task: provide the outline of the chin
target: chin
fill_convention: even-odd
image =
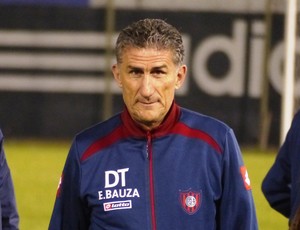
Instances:
[[[153,123],[157,122],[158,118],[157,116],[152,116],[148,114],[142,115],[144,114],[140,114],[139,118],[139,122],[140,120],[141,122],[146,124],[147,123]],[[143,111],[146,113],[149,111]]]

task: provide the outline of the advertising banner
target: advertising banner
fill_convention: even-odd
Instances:
[[[265,63],[266,26],[264,13],[251,13],[204,11],[155,10],[117,9],[115,13],[115,32],[109,42],[105,27],[106,17],[105,8],[73,7],[59,6],[1,5],[0,10],[0,124],[12,135],[70,137],[83,128],[100,121],[103,108],[103,96],[107,89],[105,75],[107,64],[115,61],[113,56],[108,63],[106,56],[107,44],[112,48],[119,30],[136,20],[144,18],[161,18],[174,25],[182,32],[186,50],[185,61],[188,67],[188,77],[183,89],[176,95],[176,100],[180,105],[217,118],[225,122],[232,127],[241,143],[256,143],[259,137],[260,119],[260,100],[262,93],[262,84],[265,64],[266,64],[269,86],[269,108],[272,114],[270,134],[270,143],[278,143],[281,99],[281,81],[283,69],[284,45],[283,41],[284,19],[281,13],[272,14],[272,30],[269,57]],[[120,111],[123,107],[120,91],[113,82],[111,88],[113,96],[113,113]],[[83,5],[87,2],[78,0],[75,4]],[[300,90],[295,90],[298,98],[300,95]],[[299,80],[296,87],[299,89]]]

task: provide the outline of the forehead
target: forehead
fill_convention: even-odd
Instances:
[[[159,50],[161,49],[151,48],[128,48],[123,51],[122,56],[122,62],[121,64],[128,66],[159,65],[174,65],[173,58],[173,54],[171,50],[165,49]]]

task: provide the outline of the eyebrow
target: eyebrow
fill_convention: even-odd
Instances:
[[[164,69],[162,68],[167,68],[167,65],[163,64],[163,65],[151,68],[153,69],[151,70]]]
[[[135,66],[129,65],[128,64],[127,69],[141,69],[143,68]]]
[[[153,70],[164,69],[162,68],[167,68],[167,65],[164,64],[160,66],[153,66],[155,67],[151,68],[151,72]],[[127,68],[130,69],[144,70],[142,69],[144,68],[135,66],[130,65],[129,64]]]

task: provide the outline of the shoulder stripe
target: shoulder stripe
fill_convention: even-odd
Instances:
[[[85,160],[97,152],[111,145],[121,139],[126,138],[127,134],[124,132],[123,131],[123,125],[120,125],[120,126],[113,130],[112,132],[105,136],[97,140],[88,147],[83,154],[81,158],[81,162]]]
[[[181,122],[178,122],[173,128],[172,133],[179,134],[187,137],[200,139],[205,142],[207,143],[214,148],[217,152],[221,154],[222,152],[222,150],[220,146],[213,137],[212,137],[208,134],[200,130],[194,129]]]

